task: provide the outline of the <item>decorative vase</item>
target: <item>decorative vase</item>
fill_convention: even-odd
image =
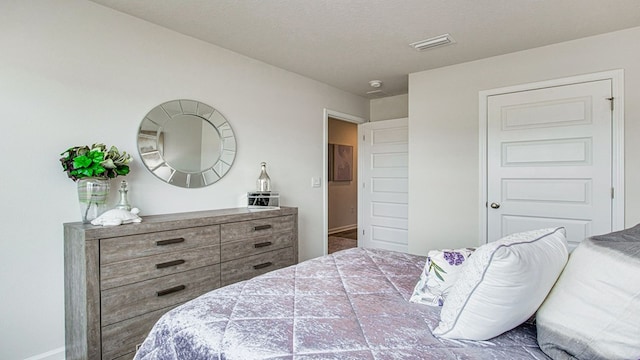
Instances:
[[[256,184],[257,186],[257,191],[262,192],[270,192],[271,190],[270,178],[266,171],[266,163],[262,161],[261,166],[261,172],[258,179]]]
[[[78,195],[82,220],[83,223],[89,223],[107,210],[107,203],[110,187],[109,180],[104,179],[88,177],[78,179],[77,184]]]
[[[122,180],[120,186],[119,190],[118,190],[120,195],[118,204],[113,208],[118,209],[120,209],[128,211],[131,211],[132,208],[128,201],[127,192],[128,194],[128,184],[126,180]]]

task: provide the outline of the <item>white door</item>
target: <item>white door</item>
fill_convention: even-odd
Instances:
[[[363,247],[384,249],[405,252],[408,248],[408,118],[398,119],[366,123],[358,126],[358,134],[360,141],[359,150],[359,168],[358,172],[361,186],[359,190],[360,205],[358,213],[360,230],[358,245]]]
[[[487,133],[487,231],[488,241],[494,241],[508,234],[540,228],[562,226],[566,227],[568,243],[572,249],[588,236],[610,232],[612,228],[612,125],[611,95],[612,81],[608,79],[512,93],[489,96],[487,107],[488,114]]]

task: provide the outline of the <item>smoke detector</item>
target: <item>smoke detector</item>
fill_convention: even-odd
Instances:
[[[380,88],[382,85],[382,81],[380,80],[371,80],[370,82],[369,80],[369,85],[374,88]]]

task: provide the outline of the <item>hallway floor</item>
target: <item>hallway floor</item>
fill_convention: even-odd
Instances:
[[[347,249],[357,247],[357,229],[349,230],[329,235],[328,240],[328,253],[330,254],[338,251]]]

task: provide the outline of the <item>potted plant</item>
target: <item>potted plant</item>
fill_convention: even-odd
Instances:
[[[130,155],[123,151],[122,153],[114,146],[109,148],[101,143],[90,146],[78,146],[72,147],[61,153],[60,161],[64,170],[71,179],[77,182],[78,194],[83,223],[89,223],[105,211],[110,186],[108,179],[126,175],[130,172],[129,164],[132,160]]]

